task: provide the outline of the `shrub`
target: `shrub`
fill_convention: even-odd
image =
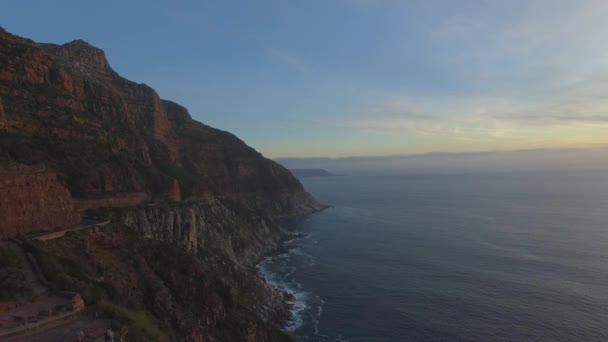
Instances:
[[[33,292],[24,270],[13,267],[0,268],[0,299],[13,299],[18,297],[31,295]]]
[[[0,269],[10,267],[14,267],[18,268],[23,266],[22,260],[18,253],[17,252],[9,250],[10,249],[4,249],[0,250]]]

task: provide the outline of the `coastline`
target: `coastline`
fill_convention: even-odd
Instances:
[[[332,206],[321,204],[320,208],[305,215],[290,220],[285,223],[286,229],[286,233],[277,244],[277,247],[271,252],[263,256],[255,265],[255,274],[267,287],[272,295],[268,305],[277,308],[276,312],[279,319],[272,322],[277,325],[280,329],[294,337],[291,333],[300,326],[301,322],[297,322],[299,313],[306,307],[300,294],[297,289],[289,288],[286,284],[275,278],[275,274],[266,267],[277,258],[287,257],[293,249],[290,245],[299,240],[309,237],[309,235],[295,230],[298,224],[315,215],[318,214]]]

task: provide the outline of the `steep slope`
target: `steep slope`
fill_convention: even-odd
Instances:
[[[80,224],[80,216],[73,203],[69,192],[58,178],[57,174],[40,169],[36,170],[29,169],[9,172],[0,170],[0,188],[2,192],[0,199],[0,213],[3,229],[0,229],[0,238],[10,237],[19,234],[39,230],[50,230],[73,227]]]
[[[127,334],[126,341],[267,341],[288,341],[289,337],[272,326],[288,313],[288,307],[279,300],[283,298],[259,279],[250,276],[235,264],[211,251],[204,251],[196,258],[180,249],[157,241],[140,239],[120,225],[113,224],[100,231],[88,230],[71,233],[60,239],[30,243],[29,248],[37,255],[43,269],[56,288],[81,293],[85,302],[114,317],[116,330]],[[273,303],[273,308],[268,308],[268,303]]]
[[[247,293],[246,284],[256,284],[256,301],[230,304],[235,306],[220,321],[235,322],[240,326],[263,327],[263,333],[250,335],[252,341],[272,340],[271,336],[286,337],[276,329],[277,319],[272,317],[270,306],[286,302],[284,295],[261,284],[252,267],[266,254],[272,251],[289,232],[282,227],[284,223],[304,216],[322,208],[287,169],[267,159],[233,135],[193,120],[187,110],[178,104],[161,99],[151,87],[126,80],[112,70],[103,51],[79,40],[61,45],[35,43],[0,29],[0,167],[19,165],[35,165],[55,174],[66,182],[65,198],[73,197],[76,206],[86,213],[112,219],[115,224],[137,234],[133,236],[120,232],[120,240],[137,247],[137,255],[171,259],[159,260],[157,265],[170,263],[182,253],[188,257],[178,257],[184,262],[203,262],[186,272],[207,272],[229,284],[231,295],[223,295],[224,304],[236,299],[231,293]],[[187,334],[213,328],[213,324],[197,323],[198,308],[187,308],[187,297],[181,297],[177,280],[171,294],[183,308],[174,313],[155,310],[138,298],[134,305],[152,315],[160,322],[174,320],[182,314],[192,315]],[[69,253],[78,250],[83,240],[69,239],[69,233],[52,253],[89,267],[81,259],[92,255]],[[91,277],[100,277],[99,270],[112,266],[117,258],[128,258],[129,252],[114,251],[105,259],[87,261],[98,266],[87,271]],[[218,296],[216,290],[191,284],[187,289],[195,297]],[[167,325],[176,340],[209,340],[182,335],[177,324]],[[152,277],[168,280],[171,275],[168,269],[158,268]],[[118,283],[105,283],[116,291],[129,290]],[[86,237],[105,241],[110,238],[102,230],[99,235]],[[15,229],[2,221],[0,232],[11,232]],[[140,271],[124,259],[126,270]],[[113,249],[102,242],[98,250]],[[63,207],[74,211],[74,206],[67,202]],[[208,260],[214,260],[214,266],[206,265]],[[65,284],[60,281],[57,286],[63,289]],[[172,253],[161,253],[164,247]]]
[[[0,31],[0,118],[4,133],[1,158],[28,164],[44,163],[68,175],[68,184],[75,197],[109,196],[119,193],[145,192],[152,198],[159,198],[172,190],[176,179],[183,197],[253,193],[269,196],[302,191],[302,185],[283,167],[265,158],[231,134],[210,127],[193,120],[185,108],[169,101],[163,101],[151,87],[126,80],[111,69],[103,51],[79,40],[62,45],[41,44]]]

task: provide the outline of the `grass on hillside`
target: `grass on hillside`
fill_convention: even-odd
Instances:
[[[253,330],[257,330],[258,340],[291,341],[288,335],[260,320],[255,311],[265,293],[263,285],[255,277],[237,268],[211,248],[205,250],[197,258],[174,246],[157,241],[141,239],[130,229],[118,224],[110,224],[102,230],[83,230],[69,233],[59,239],[48,241],[25,241],[26,248],[36,256],[44,273],[57,290],[69,290],[81,293],[87,305],[95,305],[116,321],[116,331],[128,330],[127,341],[164,341],[204,333],[219,341],[237,341],[246,339]]]
[[[129,341],[137,342],[158,341],[170,341],[169,337],[159,328],[157,320],[144,310],[139,310],[129,309],[119,305],[104,301],[99,304],[99,307],[105,312],[115,319],[122,325],[127,326]]]
[[[0,250],[0,300],[14,299],[31,295],[33,292],[25,270],[25,261],[21,255],[14,251],[5,248]]]
[[[167,335],[162,332],[156,319],[143,310],[129,309],[122,306],[114,288],[108,284],[91,278],[81,266],[69,259],[51,255],[36,241],[24,240],[24,249],[35,256],[44,274],[51,284],[54,290],[61,291],[71,291],[80,293],[87,306],[96,305],[106,314],[117,322],[115,327],[117,332],[124,328],[128,329],[128,341],[142,342],[153,341],[169,341]],[[0,264],[5,260],[0,258]]]

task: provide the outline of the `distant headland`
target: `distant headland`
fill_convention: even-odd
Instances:
[[[320,168],[299,168],[297,169],[289,169],[293,175],[299,178],[310,177],[328,177],[339,176],[336,174],[334,174],[324,169]]]

